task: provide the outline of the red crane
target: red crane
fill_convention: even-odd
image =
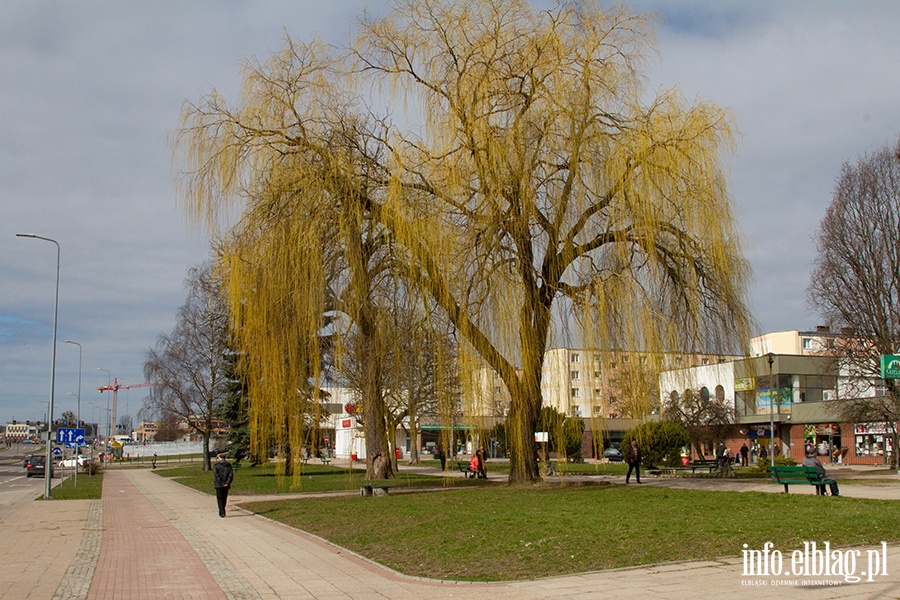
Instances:
[[[113,391],[113,397],[110,419],[110,423],[112,423],[115,428],[117,413],[117,393],[119,389],[127,389],[143,387],[151,387],[163,385],[159,383],[147,383],[131,384],[127,385],[123,384],[119,384],[117,378],[114,378],[113,383],[110,385],[99,387],[98,390],[101,393],[105,391]]]

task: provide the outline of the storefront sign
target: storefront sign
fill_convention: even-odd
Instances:
[[[896,355],[881,355],[880,360],[880,374],[883,379],[900,379],[900,356]]]
[[[734,387],[735,391],[747,391],[755,389],[754,380],[752,377],[747,377],[745,378],[735,378]]]
[[[756,415],[767,415],[771,413],[778,414],[791,414],[791,392],[790,388],[782,388],[777,390],[771,389],[761,389],[757,391],[756,400]]]

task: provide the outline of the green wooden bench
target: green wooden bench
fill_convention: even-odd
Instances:
[[[817,495],[825,495],[825,484],[815,467],[799,465],[800,466],[786,466],[776,465],[770,467],[770,473],[773,482],[783,485],[785,493],[789,493],[789,485],[793,484],[798,485],[806,484],[816,486],[816,491]]]
[[[477,475],[477,471],[471,469],[469,462],[464,462],[457,462],[457,466],[460,471],[465,474],[466,478],[470,477],[475,478]]]
[[[704,469],[711,473],[717,469],[717,460],[702,459],[693,461],[688,465],[681,467],[683,469],[690,469],[692,473],[699,469]]]
[[[679,472],[691,471],[692,474],[699,470],[706,470],[711,473],[717,470],[717,465],[715,460],[702,459],[693,461],[687,465],[680,466],[671,468],[672,473]]]

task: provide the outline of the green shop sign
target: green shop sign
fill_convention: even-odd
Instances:
[[[880,374],[883,379],[900,379],[900,356],[896,355],[881,355],[880,360]]]

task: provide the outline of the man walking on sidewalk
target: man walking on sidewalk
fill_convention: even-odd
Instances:
[[[626,449],[625,458],[629,466],[625,482],[626,484],[630,483],[630,478],[633,471],[636,473],[636,482],[640,484],[641,451],[636,440],[632,440],[630,446]]]
[[[224,518],[226,515],[225,510],[228,494],[233,478],[233,470],[231,465],[227,462],[225,453],[218,454],[218,459],[213,468],[214,479],[219,516]]]

